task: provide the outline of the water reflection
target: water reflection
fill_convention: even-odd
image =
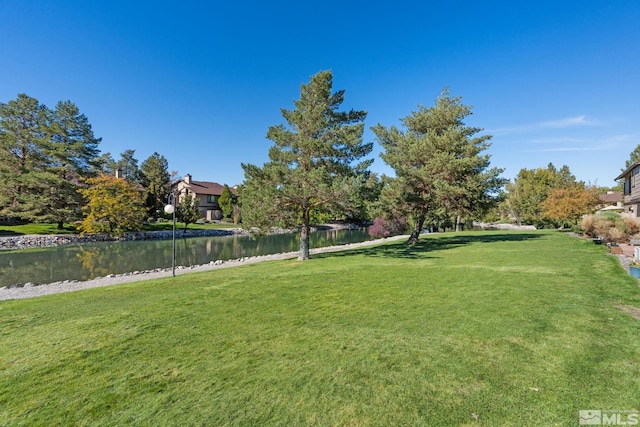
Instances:
[[[31,282],[39,284],[65,280],[86,280],[107,275],[171,267],[172,240],[154,241],[106,242],[77,245],[67,245],[53,248],[0,252],[0,286]],[[239,235],[182,239],[176,240],[176,265],[188,266],[204,264],[216,260],[224,260],[286,252],[297,251],[299,246],[299,236],[292,234],[263,236],[257,239]],[[322,230],[312,233],[310,237],[310,247],[315,248],[364,241],[370,239],[365,229],[359,230]]]

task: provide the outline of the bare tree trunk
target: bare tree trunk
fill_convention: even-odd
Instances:
[[[310,216],[309,209],[305,209],[302,216],[302,223],[300,239],[300,245],[299,254],[297,259],[300,261],[307,260],[310,258],[309,253],[309,244],[310,222]]]
[[[455,231],[458,232],[462,231],[461,216],[457,214],[456,219]]]
[[[415,227],[406,243],[407,244],[412,245],[417,243],[419,238],[419,236],[422,232],[425,220],[425,215],[423,215],[418,218]]]

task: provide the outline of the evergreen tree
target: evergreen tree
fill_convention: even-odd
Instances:
[[[146,200],[146,205],[148,210],[148,214],[157,220],[158,216],[158,212],[162,210],[164,203],[171,189],[170,175],[168,171],[168,163],[164,156],[155,152],[148,158],[141,163],[141,172],[142,184],[147,193]]]
[[[351,110],[347,112],[337,111],[344,100],[344,90],[332,93],[332,71],[325,71],[312,76],[310,82],[301,86],[300,99],[294,102],[295,110],[280,110],[289,127],[282,124],[268,128],[267,137],[275,143],[269,150],[269,162],[260,167],[244,163],[245,180],[241,192],[243,224],[248,228],[255,227],[265,230],[274,226],[297,227],[301,229],[299,260],[309,259],[309,236],[312,214],[348,212],[353,208],[349,203],[356,195],[362,182],[362,176],[372,160],[355,163],[372,151],[372,144],[363,144],[362,139],[366,112]]]
[[[2,208],[0,214],[7,216],[19,217],[30,208],[24,206],[25,201],[30,201],[36,197],[38,188],[34,188],[34,184],[40,180],[38,175],[45,172],[47,167],[46,132],[51,112],[36,99],[20,93],[17,98],[5,104],[0,104],[0,204]]]
[[[81,218],[82,197],[77,190],[82,184],[82,180],[95,174],[98,155],[98,145],[101,139],[95,137],[87,119],[71,101],[58,102],[53,113],[53,118],[49,129],[50,133],[49,147],[50,151],[50,164],[48,170],[54,177],[48,184],[53,184],[55,189],[48,198],[47,209],[41,211],[38,219],[57,222],[58,228],[62,228],[63,222]]]
[[[68,101],[58,103],[53,111],[42,105],[34,98],[20,93],[18,98],[0,106],[0,201],[3,208],[1,214],[39,222],[57,222],[60,229],[64,222],[80,218],[81,199],[77,190],[83,179],[91,175],[95,170],[100,138],[95,138],[87,119],[72,102]]]
[[[640,161],[640,145],[637,145],[634,150],[630,153],[629,159],[627,160],[625,164],[625,168],[621,170],[623,171],[630,167],[637,162]]]
[[[231,190],[227,184],[224,184],[223,190],[218,200],[218,204],[222,210],[224,218],[230,218],[233,213],[234,207],[237,203],[237,198]]]
[[[407,130],[403,131],[394,126],[387,128],[379,124],[372,129],[385,151],[380,155],[395,171],[396,177],[382,193],[392,211],[391,216],[409,216],[413,218],[415,226],[407,243],[412,244],[417,242],[426,222],[441,222],[446,217],[454,216],[458,225],[463,216],[478,212],[491,194],[498,191],[503,181],[499,177],[501,169],[489,169],[489,155],[483,153],[490,145],[490,135],[476,136],[482,129],[465,126],[464,119],[471,114],[471,107],[461,104],[461,97],[452,97],[446,87],[432,108],[421,107],[415,112],[400,120]]]
[[[131,149],[128,149],[120,154],[120,160],[116,164],[117,169],[119,169],[123,176],[127,181],[135,183],[142,183],[142,175],[140,169],[138,165],[138,161],[135,157],[135,150]]]
[[[117,163],[109,152],[105,152],[98,156],[95,162],[95,169],[94,173],[97,175],[103,174],[107,175],[114,176],[118,167]]]

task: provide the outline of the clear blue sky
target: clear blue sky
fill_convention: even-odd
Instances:
[[[640,0],[524,1],[321,1],[100,1],[0,0],[0,102],[8,102],[22,92],[53,108],[58,100],[71,100],[87,116],[96,136],[103,138],[100,149],[117,157],[124,149],[134,149],[140,163],[155,151],[167,157],[170,169],[197,179],[237,185],[243,181],[242,162],[263,165],[272,142],[265,138],[268,126],[283,123],[280,108],[292,109],[301,84],[318,71],[333,69],[335,89],[346,89],[345,108],[368,110],[366,141],[374,141],[369,126],[397,124],[420,104],[430,107],[444,86],[475,108],[467,123],[492,134],[491,165],[506,168],[505,177],[512,178],[523,168],[568,165],[578,179],[610,187],[632,151],[640,142]],[[393,174],[380,158],[377,144],[373,171]]]

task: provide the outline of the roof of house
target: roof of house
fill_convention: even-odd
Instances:
[[[618,192],[608,192],[603,194],[599,194],[599,198],[602,202],[609,203],[616,203],[622,200],[622,193]]]
[[[221,195],[224,189],[224,186],[214,182],[200,181],[196,181],[192,180],[189,184],[183,179],[176,182],[176,186],[180,181],[191,191],[196,194],[213,195]]]
[[[618,180],[623,178],[633,169],[637,166],[640,166],[640,162],[635,162],[625,170],[617,177],[616,176],[615,180]]]

